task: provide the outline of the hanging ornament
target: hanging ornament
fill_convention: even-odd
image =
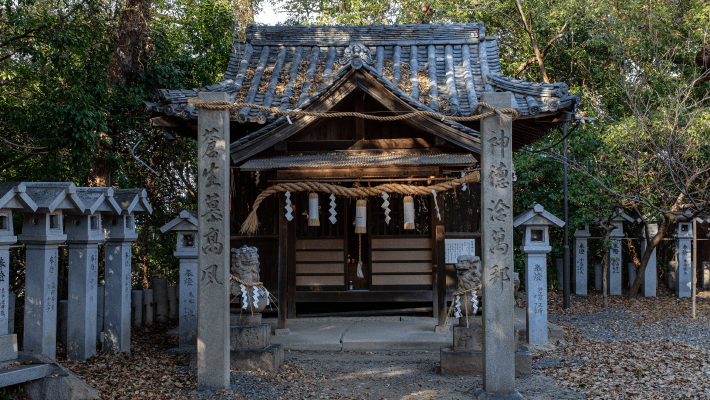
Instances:
[[[467,190],[467,183],[463,183],[461,187],[462,192]],[[461,177],[464,177],[466,174],[463,170],[461,173]]]
[[[404,207],[404,230],[410,230],[415,229],[414,216],[414,202],[412,196],[406,196],[403,201]]]
[[[437,201],[437,198],[435,190],[432,189],[431,192],[432,193],[435,205],[436,213],[437,211],[437,217],[440,222],[441,219],[439,209]]]
[[[252,287],[253,291],[252,294],[253,306],[256,308],[258,308],[259,295],[259,288],[258,286],[254,286]]]
[[[245,285],[244,284],[240,284],[241,291],[243,299],[242,304],[242,309],[246,309],[248,305],[248,292]]]
[[[308,222],[308,226],[320,226],[319,215],[319,197],[317,193],[309,193],[309,201]]]
[[[260,171],[256,171],[255,174],[255,185],[258,186],[260,181]]]
[[[455,301],[454,316],[455,318],[459,318],[462,317],[461,311],[461,307],[460,296],[458,295],[456,296],[455,297]]]
[[[286,212],[285,216],[288,221],[292,221],[294,217],[293,217],[292,213],[293,209],[292,210],[290,197],[291,195],[289,190],[285,194],[286,201],[285,202],[285,206]]]
[[[331,215],[329,219],[333,225],[337,222],[336,215],[337,213],[335,209],[336,205],[336,198],[334,194],[331,194],[330,197],[330,210],[329,210]]]
[[[357,200],[356,205],[356,220],[355,233],[362,234],[367,232],[366,224],[367,200]]]
[[[390,210],[389,206],[390,204],[388,200],[389,196],[385,191],[381,195],[384,201],[381,207],[384,209],[385,219],[386,224],[389,224],[391,217],[388,215],[390,214]]]
[[[514,163],[512,165],[512,180],[513,182],[517,181],[517,177],[516,175]]]

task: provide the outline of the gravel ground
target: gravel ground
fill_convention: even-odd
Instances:
[[[548,318],[550,322],[563,326],[573,328],[587,338],[600,341],[637,341],[664,340],[680,342],[690,345],[701,346],[710,349],[710,330],[706,319],[692,319],[686,315],[661,317],[657,318],[646,315],[637,314],[625,309],[609,309],[603,313],[562,315],[552,316]]]
[[[439,353],[421,351],[393,352],[287,352],[286,365],[281,373],[275,376],[252,372],[232,372],[232,385],[226,392],[218,396],[204,395],[198,397],[223,398],[276,399],[443,399],[457,400],[471,399],[475,390],[481,386],[481,378],[439,375]],[[585,399],[577,391],[556,386],[554,380],[538,372],[529,377],[516,379],[516,386],[525,399]],[[299,376],[294,380],[294,374]]]

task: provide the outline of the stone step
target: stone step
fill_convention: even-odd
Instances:
[[[50,364],[31,364],[27,365],[20,365],[0,370],[0,387],[5,387],[29,381],[43,378],[53,373],[54,366]]]

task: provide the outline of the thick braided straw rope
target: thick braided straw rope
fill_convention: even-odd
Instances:
[[[464,296],[464,309],[466,310],[466,314],[465,319],[466,317],[467,328],[468,326],[468,316],[469,318],[468,312],[467,295],[472,292],[480,290],[482,286],[478,284],[478,286],[462,291],[453,292],[453,297],[455,300],[456,296]],[[448,326],[450,320],[453,316],[453,312],[455,305],[455,301],[452,301],[446,317],[445,326]]]
[[[355,187],[349,188],[327,183],[307,181],[306,182],[284,183],[277,184],[263,191],[256,199],[253,205],[252,210],[240,229],[240,233],[246,235],[253,235],[258,229],[259,223],[257,215],[257,211],[260,204],[264,199],[273,194],[281,192],[288,192],[315,191],[343,196],[360,198],[370,196],[380,196],[383,192],[404,194],[407,195],[431,195],[432,191],[437,192],[449,190],[464,183],[480,182],[480,170],[474,170],[463,177],[429,186],[420,186],[408,185],[397,183],[388,183],[372,187]]]
[[[317,112],[297,110],[281,110],[277,108],[269,108],[259,105],[239,102],[233,103],[226,101],[221,101],[205,102],[199,99],[188,99],[188,104],[198,107],[212,110],[237,109],[246,107],[261,110],[273,114],[294,116],[298,117],[305,116],[327,118],[354,117],[379,121],[394,121],[412,118],[419,116],[428,116],[442,120],[446,119],[461,122],[478,120],[493,115],[498,114],[502,123],[508,123],[517,118],[518,114],[517,110],[510,108],[497,109],[486,103],[480,102],[476,105],[474,111],[476,115],[460,117],[450,116],[431,111],[413,111],[408,113],[391,116],[382,116],[367,114],[356,112]],[[490,111],[479,115],[480,107],[484,107],[490,109]]]

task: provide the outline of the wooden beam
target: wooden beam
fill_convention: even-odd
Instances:
[[[351,146],[346,149],[350,150],[371,149],[381,149],[385,150],[396,149],[428,149],[434,147],[434,143],[424,138],[404,138],[402,139],[383,139],[361,140],[354,142]],[[436,141],[442,140],[437,137]]]
[[[365,140],[365,135],[364,118],[355,118],[356,136],[355,135],[356,140]],[[359,95],[355,95],[358,97],[354,103],[354,111],[360,113],[364,113],[364,107],[365,95],[363,92],[361,99]]]
[[[332,178],[356,178],[379,177],[424,177],[437,176],[439,167],[389,166],[383,166],[381,167],[359,167],[317,168],[303,168],[284,170],[277,170],[277,180],[302,180]]]
[[[288,296],[287,301],[287,318],[292,319],[296,317],[296,302],[295,298],[296,292],[296,268],[295,259],[296,251],[297,215],[292,221],[286,221],[284,216],[283,218],[287,227],[287,276],[287,292]],[[285,200],[283,207],[285,213]],[[291,202],[295,202],[295,198],[293,198]]]

